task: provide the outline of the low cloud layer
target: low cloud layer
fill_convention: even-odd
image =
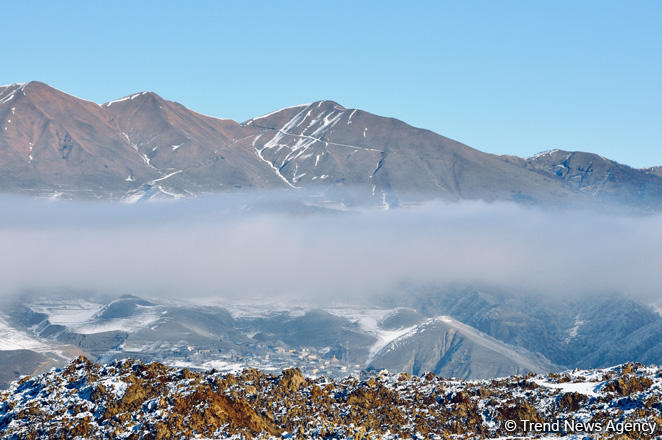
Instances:
[[[256,199],[246,195],[202,198],[197,200],[128,205],[41,201],[9,198],[0,199],[3,215],[0,221],[0,293],[9,294],[38,289],[88,289],[101,292],[182,297],[209,296],[235,298],[293,295],[311,299],[353,298],[392,291],[400,282],[482,284],[559,296],[589,293],[620,292],[653,302],[659,300],[662,268],[662,216],[627,217],[585,212],[551,212],[502,203],[463,202],[454,204],[430,203],[417,207],[387,211],[367,210],[337,214],[288,215],[282,212],[246,209],[256,203]],[[271,195],[275,206],[283,201]]]

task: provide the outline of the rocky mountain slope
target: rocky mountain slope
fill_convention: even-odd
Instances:
[[[527,159],[506,160],[558,180],[574,191],[595,195],[603,200],[618,203],[628,203],[628,201],[637,200],[641,203],[648,206],[655,205],[661,196],[658,178],[659,174],[655,167],[645,170],[633,169],[593,153],[564,151],[556,149],[540,153]],[[630,185],[636,181],[638,185]]]
[[[484,381],[458,381],[427,374],[423,376],[381,374],[361,380],[351,377],[338,380],[305,377],[297,370],[286,370],[278,375],[269,375],[257,370],[246,370],[236,375],[208,371],[203,373],[128,360],[97,366],[80,357],[63,370],[54,370],[40,376],[23,378],[5,392],[0,392],[0,436],[13,439],[117,438],[136,439],[212,438],[384,438],[479,439],[512,436],[541,438],[545,431],[552,437],[562,433],[566,439],[607,438],[650,439],[660,435],[662,419],[662,372],[659,367],[628,364],[601,370],[574,370],[559,374],[514,376]],[[549,423],[538,428],[533,423]]]
[[[253,151],[232,147],[229,156],[225,148],[230,148],[235,137],[244,135],[247,131],[235,122],[203,116],[175,103],[164,100],[153,93],[139,93],[120,100],[100,105],[71,96],[38,81],[0,88],[0,118],[3,122],[0,137],[0,187],[5,191],[47,195],[58,194],[76,198],[113,198],[130,197],[138,191],[176,196],[217,190],[232,186],[271,187],[277,184],[277,180],[265,164],[255,160]]]
[[[386,302],[389,306],[411,307],[428,317],[448,315],[461,322],[500,341],[543,355],[553,363],[570,368],[587,368],[604,367],[633,360],[644,363],[658,363],[662,352],[662,335],[659,331],[662,325],[662,317],[654,308],[622,295],[607,294],[572,298],[548,298],[538,295],[531,296],[487,288],[460,287],[451,289],[427,290],[412,289],[408,295]]]
[[[502,200],[534,203],[591,206],[613,201],[649,210],[658,210],[662,205],[662,178],[655,168],[637,170],[589,153],[554,151],[527,159],[487,154],[427,130],[416,128],[396,119],[378,116],[358,109],[349,109],[329,100],[287,108],[239,124],[231,120],[208,117],[146,91],[100,105],[67,94],[39,82],[0,86],[0,191],[72,198],[107,198],[134,201],[142,198],[192,196],[210,192],[257,188],[355,189],[360,200],[387,206],[428,198]],[[352,198],[346,194],[341,202],[352,202]]]
[[[423,321],[408,332],[392,341],[373,356],[367,368],[378,371],[384,369],[418,375],[430,371],[443,376],[450,376],[462,378],[489,378],[531,372],[540,373],[553,371],[555,366],[541,356],[537,357],[531,352],[510,346],[447,316],[443,316]]]
[[[360,110],[346,108],[332,101],[323,101],[303,106],[290,108],[248,121],[243,126],[260,128],[262,134],[254,140],[260,156],[272,164],[291,186],[308,186],[322,182],[364,188],[388,203],[395,203],[401,199],[436,196],[452,200],[461,199],[516,199],[524,196],[539,199],[547,199],[569,196],[569,191],[550,178],[529,171],[429,131],[416,128],[396,119],[377,116]]]

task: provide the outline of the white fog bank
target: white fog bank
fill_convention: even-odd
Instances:
[[[221,197],[210,197],[187,201],[152,203],[130,206],[105,203],[57,202],[6,198],[0,199],[0,293],[11,294],[26,290],[67,288],[142,295],[240,297],[293,295],[311,298],[353,297],[384,292],[403,281],[418,283],[478,283],[558,295],[615,291],[651,301],[660,300],[662,275],[662,215],[633,217],[581,212],[552,212],[504,203],[428,203],[415,208],[304,215],[244,209],[252,201]]]

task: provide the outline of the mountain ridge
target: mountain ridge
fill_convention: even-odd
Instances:
[[[660,390],[662,374],[659,367],[631,363],[600,370],[575,370],[546,375],[527,374],[480,381],[467,381],[440,377],[430,373],[421,377],[384,372],[370,377],[329,379],[324,377],[306,377],[297,369],[288,369],[274,375],[250,368],[236,374],[222,374],[213,370],[204,372],[130,360],[117,361],[101,365],[93,363],[81,356],[64,368],[14,382],[8,391],[0,393],[0,435],[11,438],[150,438],[359,438],[372,439],[426,438],[540,438],[541,430],[533,429],[524,422],[550,424],[546,430],[561,435],[566,439],[615,438],[649,439],[658,437],[660,430]],[[552,429],[551,422],[559,420],[560,427]]]
[[[378,370],[398,371],[420,376],[428,371],[443,376],[478,379],[504,376],[510,374],[524,374],[530,371],[537,373],[545,373],[559,369],[541,355],[529,352],[521,348],[509,345],[456,320],[449,316],[439,316],[426,319],[404,334],[393,340],[375,354],[368,366],[368,370]]]
[[[286,107],[242,122],[203,115],[173,101],[169,101],[152,92],[140,92],[100,104],[69,95],[40,81],[0,86],[0,192],[66,197],[136,200],[155,197],[190,197],[213,192],[252,189],[340,188],[357,190],[366,201],[385,207],[433,198],[449,200],[506,200],[529,204],[593,206],[614,202],[649,210],[662,209],[662,176],[657,167],[635,169],[590,153],[554,150],[527,158],[485,153],[426,129],[414,127],[398,119],[379,116],[359,109],[349,109],[333,101],[326,100]]]

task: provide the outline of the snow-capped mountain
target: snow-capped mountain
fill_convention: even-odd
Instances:
[[[399,120],[379,116],[357,109],[350,109],[329,100],[285,108],[241,123],[205,116],[150,92],[138,93],[100,105],[67,94],[39,82],[0,86],[0,191],[72,198],[108,198],[134,201],[143,198],[193,196],[209,192],[272,188],[350,189],[358,191],[360,198],[385,207],[426,198],[504,200],[531,203],[594,206],[611,201],[655,211],[662,207],[662,178],[654,168],[637,170],[591,154],[554,151],[527,159],[487,154],[422,128],[413,127]]]

